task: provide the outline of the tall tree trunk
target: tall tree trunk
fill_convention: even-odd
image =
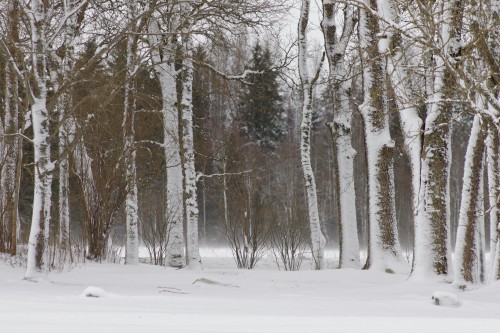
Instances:
[[[353,8],[349,6],[344,6],[344,23],[340,40],[337,36],[337,27],[335,17],[338,7],[333,0],[323,0],[323,18],[322,25],[325,38],[325,46],[330,68],[330,77],[333,93],[333,121],[327,123],[332,135],[335,154],[334,158],[335,186],[338,211],[340,259],[339,268],[360,268],[360,252],[357,225],[355,201],[354,174],[354,157],[356,153],[351,144],[351,127],[352,109],[350,105],[351,81],[345,66],[346,48],[354,29]]]
[[[483,180],[484,141],[485,137],[484,125],[480,115],[475,115],[467,149],[464,170],[463,185],[460,210],[459,221],[457,231],[457,239],[455,247],[455,274],[454,285],[464,289],[469,284],[479,283],[484,281],[483,263],[481,261],[481,249],[482,245],[480,239],[481,224],[484,224],[484,216],[481,211],[484,205],[482,199],[482,188],[481,184]]]
[[[136,63],[136,22],[136,15],[137,5],[135,0],[128,1],[128,10],[127,14],[129,23],[132,28],[130,32],[127,36],[126,53],[126,63],[124,89],[124,105],[122,129],[123,129],[123,149],[125,156],[126,184],[125,214],[126,216],[126,247],[125,264],[139,264],[138,246],[139,242],[138,225],[138,194],[136,164],[135,134],[134,121],[135,104],[134,87],[134,75]]]
[[[487,166],[488,188],[490,208],[490,263],[490,281],[494,281],[500,279],[500,244],[499,246],[500,226],[500,146],[499,129],[497,125],[491,121],[488,122],[487,147]]]
[[[302,105],[302,120],[300,130],[300,150],[302,167],[305,183],[308,211],[310,230],[312,256],[314,268],[318,270],[324,268],[324,249],[326,240],[321,230],[319,215],[316,186],[315,179],[311,162],[311,141],[312,119],[313,93],[313,88],[317,80],[319,72],[314,79],[309,72],[307,61],[307,32],[310,10],[310,0],[303,0],[298,27],[299,38],[298,42],[299,57],[298,61],[302,92],[303,96]]]
[[[387,91],[383,60],[379,48],[380,29],[377,17],[371,12],[365,9],[361,9],[359,25],[360,40],[362,49],[364,94],[363,103],[360,107],[365,125],[368,170],[369,232],[368,259],[365,268],[380,270],[388,272],[400,271],[403,260],[401,256],[396,220],[394,191],[393,160],[394,141],[390,138],[389,127]],[[377,11],[377,4],[375,0],[365,2],[372,10]]]
[[[67,119],[73,103],[70,89],[66,89],[60,93],[56,106],[56,112],[58,112],[59,130],[58,136],[59,142],[59,237],[59,250],[61,254],[63,262],[72,261],[70,235],[69,176],[69,153],[68,155],[70,123]],[[66,24],[66,28],[62,35],[64,52],[62,52],[56,63],[59,67],[55,71],[61,76],[61,82],[58,82],[55,90],[58,91],[61,85],[68,81],[74,66],[73,65],[75,46],[74,41],[78,33],[86,6],[83,7],[77,15],[70,15],[75,8],[76,3],[69,0],[65,0],[63,3],[64,16],[68,17]]]
[[[49,116],[47,108],[47,84],[48,80],[47,65],[48,46],[47,41],[47,30],[48,18],[44,15],[48,9],[45,2],[37,0],[31,2],[32,15],[28,15],[31,27],[32,53],[31,58],[33,75],[35,84],[32,90],[32,104],[31,109],[33,132],[34,158],[34,188],[33,209],[28,248],[27,264],[25,276],[26,279],[34,279],[45,275],[48,271],[48,242],[52,193],[51,191],[53,164],[50,159],[49,122]]]
[[[419,116],[417,107],[415,105],[416,96],[412,93],[412,89],[409,78],[408,67],[404,57],[404,52],[403,37],[400,31],[396,30],[393,26],[389,26],[384,29],[385,34],[381,41],[381,53],[386,54],[386,66],[390,79],[392,89],[395,95],[395,100],[399,115],[401,127],[404,139],[404,149],[409,161],[411,169],[411,194],[412,200],[413,222],[417,220],[420,184],[421,158],[422,141],[421,134],[423,122]],[[394,0],[379,0],[379,11],[382,18],[387,22],[400,23],[400,16],[397,5]]]
[[[18,211],[19,195],[20,164],[22,161],[22,154],[21,137],[18,135],[20,131],[19,120],[19,79],[12,64],[7,62],[5,68],[4,121],[3,126],[0,120],[1,131],[6,135],[0,142],[0,157],[1,158],[0,167],[1,172],[0,209],[3,218],[1,222],[4,234],[0,250],[16,256],[17,251],[17,242],[19,227]],[[15,49],[15,43],[19,42],[19,21],[20,17],[18,1],[11,1],[8,6],[8,12],[9,38],[7,45],[10,53],[13,54]]]
[[[431,102],[425,121],[425,126],[421,160],[421,174],[419,198],[418,215],[415,225],[415,249],[412,275],[425,278],[431,277],[449,279],[452,270],[451,261],[450,226],[450,203],[449,180],[451,155],[450,144],[450,138],[451,118],[453,106],[449,99],[453,98],[455,80],[441,57],[437,56],[435,60],[432,93],[429,98]],[[441,8],[439,19],[438,29],[433,25],[429,29],[438,34],[443,43],[446,55],[457,56],[459,52],[461,29],[462,5],[461,0],[454,0],[450,1],[439,1],[436,8]]]
[[[1,157],[1,168],[2,190],[1,209],[2,217],[1,226],[2,232],[0,250],[15,256],[17,245],[18,215],[18,191],[16,191],[19,157],[18,159],[20,138],[16,135],[19,133],[19,125],[18,121],[19,117],[18,84],[17,76],[14,75],[10,64],[7,64],[5,74],[5,93],[4,98],[5,102],[4,125],[4,129],[2,129],[6,136],[2,140],[3,144],[3,149]]]
[[[194,148],[193,121],[192,89],[193,77],[192,47],[189,34],[186,31],[186,41],[184,41],[184,55],[181,81],[182,87],[182,97],[180,103],[180,109],[182,117],[181,130],[182,128],[182,159],[185,177],[184,184],[185,214],[186,212],[186,254],[187,266],[190,268],[201,268],[201,260],[199,250],[198,211],[196,178]]]
[[[165,219],[169,225],[168,229],[169,234],[168,236],[167,265],[173,267],[184,267],[186,264],[185,252],[184,229],[183,221],[184,217],[183,190],[183,180],[182,165],[180,155],[179,112],[177,105],[177,97],[176,86],[178,74],[175,68],[175,54],[177,47],[176,37],[174,33],[170,37],[162,41],[158,38],[151,38],[150,42],[154,48],[152,53],[154,68],[159,80],[162,94],[162,104],[164,139],[163,145],[165,157],[166,187],[165,189],[167,201],[165,207]],[[160,33],[159,22],[155,22],[149,26],[152,33]],[[164,29],[170,28],[171,33],[176,30],[172,27],[177,24],[172,21],[171,26]]]

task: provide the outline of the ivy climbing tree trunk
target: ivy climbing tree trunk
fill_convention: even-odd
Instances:
[[[442,57],[436,56],[433,71],[433,77],[429,78],[432,82],[432,93],[428,98],[431,102],[425,119],[424,132],[421,160],[421,173],[418,211],[415,226],[415,249],[412,275],[422,278],[435,278],[449,280],[452,272],[450,234],[450,206],[449,179],[451,154],[450,145],[450,127],[453,105],[449,100],[453,98],[455,80],[452,76],[450,69],[446,67]],[[426,29],[436,35],[435,38],[441,40],[445,56],[455,56],[459,54],[459,50],[461,31],[461,0],[438,1],[435,7],[441,9],[436,18],[438,30],[431,21]]]
[[[391,272],[400,271],[403,262],[401,254],[396,221],[394,189],[393,158],[394,142],[391,138],[389,130],[388,105],[385,66],[379,45],[384,45],[378,18],[374,13],[378,12],[377,1],[367,0],[364,5],[372,10],[360,9],[359,34],[362,53],[363,69],[363,102],[360,109],[365,125],[365,141],[367,152],[368,174],[369,226],[368,258],[365,268]]]
[[[457,238],[455,248],[455,266],[454,285],[463,288],[470,284],[480,283],[484,281],[484,264],[481,253],[481,228],[484,228],[484,220],[483,209],[484,205],[482,192],[484,151],[485,147],[484,142],[485,136],[484,125],[480,115],[475,115],[473,124],[468,144],[464,168],[463,186],[460,209],[459,221],[457,229]]]

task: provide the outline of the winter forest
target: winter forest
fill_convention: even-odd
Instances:
[[[334,277],[374,276],[381,281],[418,281],[449,290],[435,305],[463,291],[472,294],[496,284],[500,271],[500,0],[105,0],[0,0],[0,264],[0,275],[22,270],[19,280],[35,282],[82,267],[116,267],[136,273],[160,267],[169,274],[210,274],[213,260],[205,249],[225,248],[229,256],[233,273],[255,269],[286,274],[301,271],[303,281],[328,278],[317,270],[336,271]],[[233,283],[216,282],[202,277],[195,281],[233,288]],[[96,298],[106,294],[92,289]]]

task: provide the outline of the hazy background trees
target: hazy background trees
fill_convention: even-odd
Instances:
[[[1,82],[0,151],[0,252],[24,255],[28,246],[32,246],[29,277],[77,260],[105,260],[116,255],[129,240],[127,263],[137,263],[137,248],[130,245],[134,235],[148,249],[151,263],[181,267],[200,265],[198,242],[205,246],[230,246],[238,267],[252,268],[266,251],[273,253],[279,266],[288,270],[299,269],[304,257],[312,254],[317,268],[335,265],[372,268],[394,271],[389,259],[414,265],[414,272],[450,279],[453,272],[459,286],[486,281],[486,271],[498,277],[498,132],[499,2],[386,0],[354,2],[324,0],[318,15],[323,16],[322,30],[314,28],[315,11],[307,13],[308,0],[296,4],[294,11],[303,9],[299,40],[286,38],[276,31],[297,30],[298,16],[289,28],[287,2],[249,1],[160,2],[0,1],[1,5],[0,78]],[[454,273],[449,265],[457,234],[459,253],[465,253]],[[323,266],[323,235],[329,248],[342,251]],[[488,249],[492,259],[488,267],[483,258]]]

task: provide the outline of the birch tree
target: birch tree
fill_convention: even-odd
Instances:
[[[324,249],[326,240],[322,232],[319,217],[318,205],[315,179],[311,163],[311,139],[312,121],[313,99],[313,88],[319,77],[320,66],[316,71],[314,76],[310,73],[310,69],[308,63],[308,45],[307,30],[309,21],[310,9],[310,0],[303,0],[301,7],[300,17],[298,25],[298,63],[302,94],[302,120],[300,130],[300,149],[301,161],[306,191],[309,220],[313,266],[317,270],[324,268]]]
[[[335,151],[334,170],[335,174],[339,225],[340,268],[360,268],[360,263],[359,252],[360,254],[356,215],[354,180],[354,157],[356,153],[351,144],[351,128],[352,108],[350,104],[351,86],[352,82],[349,78],[349,74],[346,65],[347,47],[355,26],[354,16],[355,12],[353,7],[349,6],[342,8],[344,20],[342,27],[337,25],[335,16],[340,12],[341,7],[332,0],[323,0],[323,18],[322,25],[325,42],[326,53],[329,63],[331,87],[333,94],[333,121],[327,124],[331,132]],[[338,32],[340,27],[340,38]]]
[[[176,53],[178,46],[178,40],[179,17],[175,15],[164,15],[160,13],[154,15],[148,30],[154,34],[149,38],[152,46],[152,59],[155,71],[160,83],[162,94],[163,131],[164,135],[163,147],[165,156],[166,188],[165,190],[167,202],[165,206],[165,218],[170,224],[169,229],[169,242],[167,252],[167,265],[174,267],[184,267],[186,262],[185,255],[184,229],[183,222],[184,215],[183,192],[183,177],[180,153],[179,118],[179,111],[177,105],[177,88],[178,73],[175,67]],[[173,12],[178,10],[178,5],[169,4],[166,10]],[[161,37],[164,32],[165,37]]]
[[[33,209],[28,248],[27,264],[25,279],[35,279],[47,273],[48,269],[48,255],[47,250],[51,212],[52,184],[52,173],[54,165],[50,157],[51,152],[49,138],[49,115],[47,107],[47,99],[49,78],[47,64],[49,53],[49,37],[52,18],[50,14],[55,10],[55,5],[36,0],[21,4],[29,24],[29,33],[31,44],[29,49],[31,70],[29,74],[33,77],[30,91],[32,124],[33,128],[33,136],[35,175]]]
[[[183,53],[185,57],[182,61],[182,75],[180,81],[182,85],[182,96],[180,102],[180,110],[182,122],[182,147],[181,154],[185,178],[184,183],[184,191],[186,222],[186,235],[187,241],[186,254],[187,266],[190,268],[201,268],[201,260],[199,251],[198,214],[197,191],[194,148],[192,91],[193,79],[193,64],[192,60],[193,48],[191,38],[187,31],[183,31]]]
[[[126,63],[124,89],[124,104],[122,130],[123,130],[123,151],[125,155],[126,198],[125,203],[126,227],[126,247],[125,264],[139,264],[139,259],[138,249],[139,245],[138,224],[138,195],[136,165],[135,135],[134,120],[135,105],[134,86],[134,75],[137,65],[137,25],[139,24],[137,16],[137,2],[132,0],[127,3],[127,22],[130,28],[126,38]]]
[[[425,121],[422,151],[421,179],[418,212],[418,216],[415,226],[415,248],[413,274],[417,276],[429,276],[449,278],[451,271],[451,255],[450,234],[449,207],[450,125],[453,105],[449,101],[453,96],[453,79],[449,69],[446,65],[442,56],[436,56],[433,69],[432,88],[431,94],[428,98],[429,107]],[[461,1],[437,1],[435,8],[439,8],[437,12],[433,12],[430,4],[426,4],[426,9],[431,10],[432,16],[425,16],[432,21],[425,20],[426,32],[438,39],[443,43],[438,47],[448,56],[458,55],[460,42],[461,28]],[[438,25],[432,24],[436,19],[440,21]]]
[[[21,171],[22,153],[22,140],[20,124],[22,104],[20,102],[20,89],[19,78],[15,71],[16,69],[8,55],[2,52],[6,57],[4,72],[4,122],[0,121],[0,134],[2,137],[0,140],[0,168],[1,172],[0,179],[0,211],[2,218],[0,221],[0,251],[8,253],[15,256],[17,252],[17,241],[19,230],[19,224],[18,209]],[[4,45],[10,55],[14,58],[15,50],[15,43],[19,43],[19,29],[18,25],[20,24],[19,5],[18,1],[12,1],[5,8],[8,18],[5,28],[8,39]]]
[[[500,270],[499,263],[500,247],[498,242],[499,234],[500,212],[500,143],[498,126],[492,122],[488,122],[488,127],[486,147],[487,165],[488,189],[490,208],[490,263],[490,273],[489,280],[492,281],[500,279]]]
[[[383,59],[380,54],[385,50],[377,13],[379,9],[377,3],[373,1],[365,1],[360,13],[359,34],[363,65],[363,103],[359,106],[365,125],[365,142],[367,150],[368,171],[369,221],[369,238],[367,268],[392,272],[399,270],[402,260],[395,216],[394,185],[393,172],[393,158],[394,142],[391,138],[389,131],[388,106],[386,80]]]
[[[389,77],[391,89],[394,91],[395,103],[398,110],[401,127],[404,139],[404,149],[409,161],[411,169],[411,195],[412,201],[413,221],[417,220],[420,184],[421,158],[422,141],[421,134],[423,122],[419,115],[416,103],[417,99],[417,94],[413,92],[416,88],[410,79],[411,73],[409,69],[411,65],[408,61],[404,53],[408,51],[413,52],[406,44],[408,43],[408,37],[404,35],[402,31],[390,24],[401,24],[401,16],[398,1],[394,0],[379,0],[379,14],[381,18],[381,23],[384,36],[381,40],[381,53],[386,55],[386,70]]]
[[[464,170],[463,186],[458,225],[457,232],[457,239],[455,249],[455,265],[454,284],[462,289],[468,284],[479,283],[484,281],[484,256],[481,252],[482,248],[482,244],[481,239],[485,232],[481,233],[481,224],[484,232],[484,213],[483,211],[484,203],[482,199],[483,193],[483,178],[484,170],[483,166],[484,154],[485,125],[480,115],[475,115],[467,149]]]
[[[66,17],[66,25],[61,34],[61,45],[58,51],[51,53],[51,58],[52,66],[51,71],[54,84],[54,89],[57,95],[54,110],[57,115],[58,125],[58,166],[59,222],[59,251],[63,262],[71,260],[70,224],[69,187],[69,152],[70,146],[69,135],[72,125],[68,118],[73,107],[72,92],[68,87],[74,69],[76,40],[81,25],[83,21],[88,3],[82,5],[77,2],[67,0],[62,1],[63,13],[63,17]],[[77,9],[75,13],[71,13]]]

